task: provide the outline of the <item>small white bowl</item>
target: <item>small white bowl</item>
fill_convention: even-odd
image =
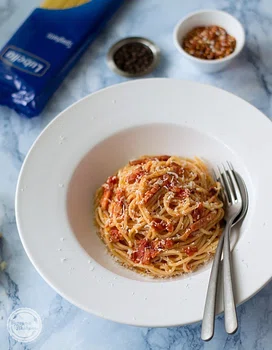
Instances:
[[[234,17],[228,13],[216,10],[204,10],[191,13],[178,22],[174,30],[174,41],[175,45],[185,58],[187,58],[197,68],[203,72],[208,73],[218,72],[223,69],[236,57],[237,57],[243,48],[245,43],[245,34],[244,29],[240,22]],[[236,39],[236,47],[233,53],[225,58],[213,60],[208,60],[197,58],[188,54],[182,47],[183,37],[192,29],[199,26],[209,26],[211,25],[217,25],[223,28]]]

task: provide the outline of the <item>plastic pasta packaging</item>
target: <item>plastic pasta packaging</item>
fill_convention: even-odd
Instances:
[[[38,115],[74,65],[88,46],[97,36],[106,23],[125,0],[46,0],[40,7],[35,9],[7,43],[0,52],[0,104],[8,106],[24,116],[31,117]]]

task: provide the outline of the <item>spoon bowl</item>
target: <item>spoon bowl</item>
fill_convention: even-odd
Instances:
[[[242,200],[242,207],[241,211],[237,217],[235,219],[232,225],[232,227],[241,221],[245,216],[247,212],[248,208],[249,201],[248,192],[244,181],[240,175],[236,172],[235,173],[236,179],[238,183],[241,194]]]

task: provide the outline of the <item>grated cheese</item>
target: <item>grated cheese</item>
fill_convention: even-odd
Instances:
[[[176,172],[169,172],[171,171],[167,172],[169,174],[175,176],[178,180],[178,174],[174,173]]]

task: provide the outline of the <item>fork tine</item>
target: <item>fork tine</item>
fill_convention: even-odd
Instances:
[[[218,177],[217,173],[215,169],[212,169],[212,173],[215,181],[220,183],[221,186],[220,191],[221,198],[223,199],[223,202],[226,202],[226,196],[225,194],[223,185],[220,180],[220,172],[219,172],[219,176]],[[219,168],[218,170],[219,171]]]
[[[217,166],[218,171],[219,175],[219,181],[221,185],[222,188],[223,198],[227,203],[229,205],[231,201],[229,195],[229,194],[226,189],[227,187],[227,185],[226,185],[222,175],[222,172],[219,166]]]
[[[233,191],[232,185],[226,169],[224,164],[222,164],[223,170],[224,170],[222,174],[222,176],[225,181],[227,187],[226,188],[226,189],[230,196],[230,201],[233,205],[235,201],[235,197]]]
[[[227,161],[228,166],[231,171],[235,171],[234,170],[233,166],[231,162]]]
[[[233,188],[234,188],[237,200],[237,201],[241,201],[242,200],[239,186],[237,182],[235,174],[234,169],[231,163],[227,161],[228,166],[229,170],[229,174],[232,182]]]

